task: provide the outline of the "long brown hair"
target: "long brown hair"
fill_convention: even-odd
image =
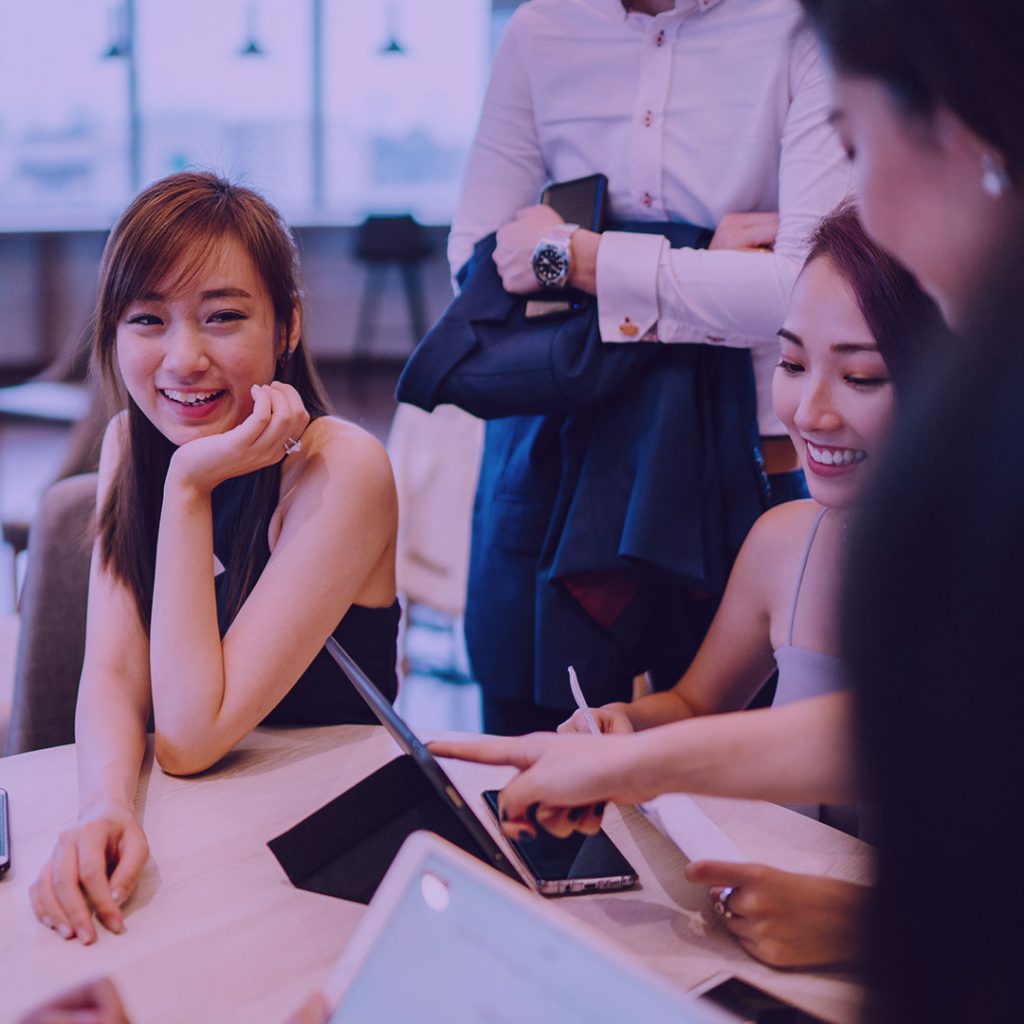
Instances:
[[[98,519],[102,563],[130,589],[147,632],[150,624],[157,541],[165,478],[175,447],[149,420],[125,391],[116,360],[116,328],[129,303],[167,286],[168,273],[175,273],[174,285],[186,284],[221,240],[233,236],[247,251],[270,297],[280,351],[274,378],[295,387],[311,415],[328,413],[328,402],[301,338],[291,353],[286,344],[296,313],[301,318],[301,281],[295,241],[278,212],[257,193],[207,172],[182,172],[157,181],[138,194],[113,227],[102,255],[94,327],[93,358],[116,408],[127,407],[122,457]],[[232,529],[235,539],[225,566],[228,589],[223,633],[254,584],[267,527],[279,499],[280,463],[242,478],[238,485],[245,489]]]

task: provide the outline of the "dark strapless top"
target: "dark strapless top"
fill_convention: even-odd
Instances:
[[[312,662],[278,704],[263,720],[266,724],[291,725],[321,725],[351,723],[377,724],[377,719],[326,651],[322,647]],[[397,600],[388,607],[376,608],[352,605],[333,631],[333,635],[392,703],[397,695],[397,638],[400,609]],[[221,565],[228,565],[231,547],[239,533],[238,524],[244,520],[245,476],[225,481],[214,490],[212,498],[214,552]],[[230,624],[227,615],[227,575],[228,571],[216,573],[215,580],[219,631],[223,638]],[[267,539],[270,516],[257,525],[257,571],[253,580],[258,579],[271,555]]]

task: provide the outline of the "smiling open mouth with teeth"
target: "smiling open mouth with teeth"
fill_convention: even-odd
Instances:
[[[821,448],[806,441],[806,446],[811,459],[822,465],[831,466],[841,466],[852,465],[864,461],[867,457],[867,452],[862,450],[841,448]]]
[[[186,392],[170,389],[161,389],[161,393],[169,399],[179,404],[193,406],[207,404],[224,394],[224,390]]]

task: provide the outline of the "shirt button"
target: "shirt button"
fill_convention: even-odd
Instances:
[[[653,198],[649,192],[644,192],[641,197],[640,201],[643,206],[648,208],[652,206],[653,202]]]
[[[649,127],[653,124],[654,116],[652,111],[648,110],[643,115],[642,119],[642,123],[644,127]]]
[[[656,34],[654,38],[654,42],[657,47],[663,46],[665,41],[665,34],[664,30],[659,30]]]
[[[625,337],[632,338],[636,337],[639,332],[639,327],[626,316],[618,328],[621,334]]]

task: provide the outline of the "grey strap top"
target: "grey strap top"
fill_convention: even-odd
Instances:
[[[843,664],[838,657],[793,645],[794,626],[802,583],[812,546],[819,526],[828,509],[823,509],[815,519],[808,536],[799,567],[789,615],[786,644],[774,652],[779,675],[774,706],[780,706],[797,701],[838,691],[846,688]]]
[[[790,703],[843,690],[848,686],[844,663],[836,656],[799,647],[793,644],[794,625],[802,583],[813,543],[821,521],[828,510],[823,508],[812,524],[800,562],[789,615],[786,644],[777,649],[774,654],[778,670],[778,682],[773,706],[783,706]],[[794,809],[854,835],[859,834],[858,808],[854,806],[808,805],[788,805]]]

